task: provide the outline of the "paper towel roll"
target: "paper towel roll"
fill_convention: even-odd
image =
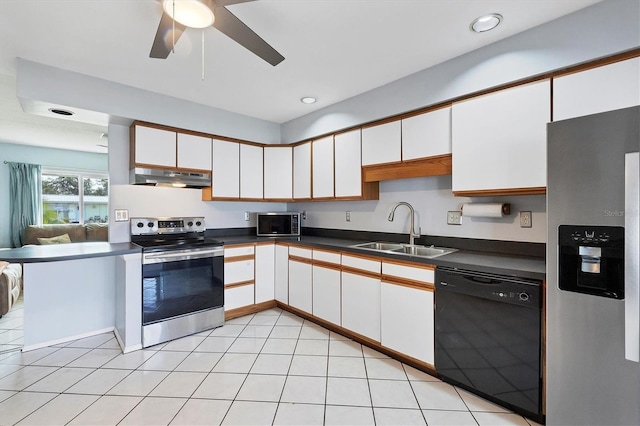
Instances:
[[[474,203],[472,204],[463,204],[462,208],[463,216],[472,217],[480,217],[499,218],[504,216],[510,214],[510,204],[494,203]]]

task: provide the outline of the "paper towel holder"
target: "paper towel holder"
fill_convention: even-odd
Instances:
[[[503,215],[507,216],[511,214],[511,204],[507,203],[502,203],[500,207],[502,215]],[[494,203],[467,203],[475,205],[479,206],[496,204]],[[460,208],[461,212],[462,210],[462,214],[464,217],[464,208],[465,204],[463,204]]]

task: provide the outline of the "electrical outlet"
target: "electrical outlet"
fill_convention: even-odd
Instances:
[[[350,211],[346,211],[346,221],[349,222],[351,221],[351,213]]]
[[[531,228],[532,226],[532,215],[531,211],[521,211],[520,214],[520,227],[523,228]]]
[[[245,221],[249,221],[250,219],[250,213],[249,211],[245,211],[244,214],[244,219]]]
[[[450,225],[461,225],[462,223],[462,212],[460,211],[448,211],[447,214],[447,224]]]
[[[301,214],[301,216],[302,220],[306,220],[307,217],[306,210],[303,210]]]

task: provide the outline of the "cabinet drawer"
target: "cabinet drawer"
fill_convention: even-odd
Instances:
[[[254,304],[254,284],[249,284],[225,289],[225,303],[224,307],[226,311],[238,308]]]
[[[340,253],[336,252],[332,252],[321,250],[313,250],[312,257],[313,255],[313,260],[337,264],[340,265],[341,261],[341,257]]]
[[[289,255],[308,259],[312,259],[312,250],[294,246],[290,246],[289,249]]]
[[[398,264],[394,263],[382,262],[382,272],[383,276],[388,276],[400,278],[415,281],[432,284],[434,283],[434,269],[431,267],[424,267]]]
[[[250,281],[254,281],[254,260],[240,260],[242,261],[229,262],[225,262],[224,267],[224,278],[225,284],[231,284]]]
[[[225,246],[224,251],[224,255],[226,258],[250,255],[254,254],[255,250],[254,245],[244,245],[242,246]]]
[[[370,272],[376,274],[380,274],[381,270],[381,262],[371,259],[346,255],[342,254],[342,265],[348,267],[365,271]]]

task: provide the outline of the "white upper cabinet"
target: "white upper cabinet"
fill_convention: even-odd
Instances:
[[[361,131],[359,129],[345,133],[342,133],[335,136],[334,150],[335,166],[335,197],[356,197],[361,196],[362,192],[361,150]]]
[[[144,126],[135,125],[134,132],[135,143],[134,158],[135,165],[152,165],[176,168],[176,132]]]
[[[213,139],[212,162],[212,197],[238,198],[240,194],[240,149],[238,143]]]
[[[546,125],[550,120],[550,80],[543,80],[537,82],[491,93],[454,104],[452,110],[452,127],[453,169],[452,187],[454,193],[474,192],[487,195],[506,191],[510,193],[538,193],[546,188]]]
[[[294,199],[311,199],[311,142],[301,144],[293,147],[293,195]]]
[[[362,166],[388,163],[401,161],[401,123],[399,120],[388,123],[362,129]]]
[[[289,146],[287,147],[264,147],[264,199],[292,199],[293,174],[293,148]]]
[[[402,161],[442,155],[451,153],[451,108],[447,107],[402,120]]]
[[[240,144],[240,198],[249,199],[263,199],[263,147],[245,144]]]
[[[333,136],[323,138],[312,141],[312,174],[313,178],[312,182],[313,188],[312,194],[313,198],[325,198],[334,196],[334,145]]]
[[[634,106],[640,104],[640,59],[639,57],[563,76],[553,79],[553,120],[557,121],[582,116]]]
[[[211,171],[212,147],[212,142],[211,138],[181,133],[177,133],[177,167],[183,169],[190,169]]]

